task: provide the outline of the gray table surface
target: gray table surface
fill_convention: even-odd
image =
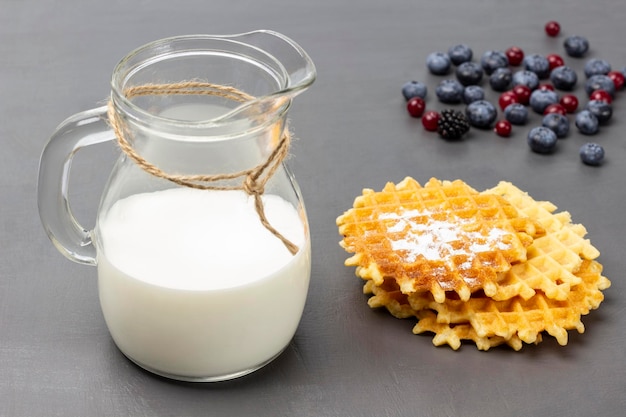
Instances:
[[[618,314],[626,314],[624,203],[626,199],[626,91],[614,102],[614,118],[595,138],[584,137],[574,130],[553,155],[545,156],[530,152],[524,139],[529,126],[540,122],[534,113],[528,126],[515,128],[512,137],[504,140],[488,130],[472,130],[464,142],[448,143],[421,129],[420,121],[407,116],[400,90],[404,82],[415,78],[431,85],[428,107],[442,109],[433,94],[438,77],[426,73],[426,54],[461,42],[471,45],[476,55],[518,44],[528,53],[563,53],[562,40],[570,33],[588,36],[592,47],[587,57],[603,57],[620,69],[626,65],[626,5],[623,0],[573,1],[492,0],[422,1],[397,0],[235,1],[231,0],[51,1],[0,0],[0,319],[0,416],[290,416],[623,416],[626,405],[626,321]],[[308,92],[297,98],[290,116],[297,139],[289,162],[302,188],[310,219],[314,255],[311,286],[304,316],[295,338],[283,355],[259,372],[228,383],[190,384],[169,381],[140,370],[118,352],[108,333],[99,308],[95,269],[69,262],[54,249],[40,225],[35,197],[39,153],[56,125],[70,114],[99,105],[107,98],[111,69],[125,53],[151,40],[189,33],[233,34],[258,28],[274,29],[293,38],[308,51],[318,67],[318,80]],[[457,351],[431,345],[431,337],[412,335],[413,320],[396,320],[384,311],[370,310],[353,270],[342,265],[347,255],[339,246],[335,220],[365,187],[380,189],[388,181],[400,182],[408,174],[423,183],[433,176],[443,179],[461,178],[480,190],[504,180],[512,181],[538,199],[549,199],[586,226],[612,284],[600,309],[584,318],[585,334],[570,333],[569,345],[561,348],[550,336],[538,346],[527,346],[519,353],[503,347],[482,353],[469,343]],[[78,154],[71,192],[75,213],[86,225],[93,224],[98,199],[116,150],[110,143]],[[608,161],[599,169],[583,165],[578,158],[578,146],[591,139],[604,144]],[[560,38],[548,38],[543,31],[545,21],[559,19],[563,29]],[[565,59],[580,73],[585,60]]]

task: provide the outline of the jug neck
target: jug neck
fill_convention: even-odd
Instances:
[[[292,98],[310,86],[315,78],[315,69],[312,61],[303,49],[290,39],[276,32],[262,30],[242,34],[225,36],[197,35],[169,38],[150,43],[132,52],[116,66],[112,79],[112,98],[117,108],[137,120],[151,125],[159,124],[164,131],[172,133],[177,131],[179,122],[188,125],[194,123],[196,129],[211,129],[212,133],[204,136],[218,136],[253,128],[260,124],[264,124],[268,114],[286,111]],[[196,105],[204,106],[203,111],[183,114],[178,110]],[[136,88],[155,87],[150,94],[128,94]]]

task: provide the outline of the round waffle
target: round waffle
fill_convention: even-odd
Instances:
[[[454,292],[463,300],[468,300],[472,292],[481,290],[490,296],[497,291],[497,281],[503,277],[498,274],[509,270],[512,264],[526,261],[526,248],[535,237],[544,234],[543,229],[538,223],[523,215],[502,197],[494,194],[481,194],[462,181],[440,181],[433,178],[423,186],[410,177],[397,184],[388,183],[380,193],[369,189],[363,190],[363,194],[355,199],[353,207],[338,218],[337,224],[344,239],[339,243],[346,251],[356,254],[344,262],[348,266],[356,266],[356,274],[381,286],[386,277],[394,278],[404,294],[428,292],[440,303],[446,298],[446,292]]]

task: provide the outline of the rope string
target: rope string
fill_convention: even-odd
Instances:
[[[109,123],[116,137],[119,146],[126,155],[146,172],[156,177],[165,179],[181,186],[205,190],[241,190],[254,198],[255,209],[263,226],[280,240],[293,256],[298,252],[298,246],[294,244],[271,225],[266,216],[262,197],[267,183],[281,165],[289,153],[290,143],[290,135],[286,129],[273,150],[266,160],[252,168],[236,172],[211,175],[178,175],[165,172],[138,154],[127,139],[132,135],[122,122],[115,109],[113,103],[109,100],[108,107],[108,115]],[[140,96],[169,95],[208,95],[221,97],[239,102],[245,102],[255,98],[233,87],[203,82],[188,81],[184,82],[167,84],[148,84],[129,87],[124,90],[125,97],[129,99]],[[219,182],[242,179],[241,185],[224,185]]]

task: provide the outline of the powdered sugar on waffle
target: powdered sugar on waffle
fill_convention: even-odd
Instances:
[[[404,255],[404,261],[408,263],[415,262],[420,255],[429,260],[442,260],[448,263],[450,256],[459,255],[464,255],[468,258],[463,264],[456,266],[461,269],[470,268],[475,255],[482,252],[488,252],[496,249],[505,250],[511,248],[511,244],[504,241],[503,237],[512,235],[507,230],[492,227],[487,235],[474,231],[463,230],[463,225],[472,224],[472,219],[455,218],[451,221],[434,219],[431,211],[407,210],[400,213],[383,213],[378,216],[379,220],[396,220],[393,224],[387,226],[388,237],[393,250]],[[394,236],[403,236],[395,240]],[[419,219],[422,223],[414,220]]]

